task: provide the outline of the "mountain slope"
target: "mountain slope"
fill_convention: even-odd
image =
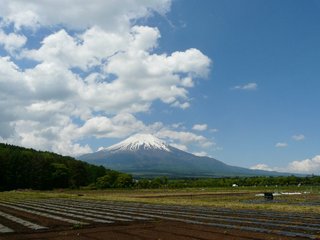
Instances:
[[[278,175],[288,175],[274,172],[247,169],[228,165],[215,159],[207,157],[201,157],[182,151],[167,144],[161,140],[149,134],[138,134],[110,147],[101,149],[97,152],[81,156],[79,159],[93,164],[102,165],[109,168],[141,176],[156,176],[161,175],[185,177],[211,177],[234,176]]]

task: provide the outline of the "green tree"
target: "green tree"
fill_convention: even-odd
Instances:
[[[82,162],[78,161],[72,164],[70,169],[71,175],[70,183],[71,187],[75,188],[79,188],[80,186],[84,186],[88,184],[88,179],[87,172],[85,167],[86,166],[80,163]]]
[[[115,186],[119,188],[125,188],[132,187],[133,185],[133,180],[132,175],[124,173],[120,173],[122,174],[119,174],[115,182]]]
[[[119,173],[115,171],[111,171],[110,169],[107,174],[97,179],[96,186],[98,188],[103,189],[107,188],[111,188],[115,187],[115,183],[118,177]]]
[[[52,163],[51,165],[53,169],[52,174],[52,182],[53,188],[67,188],[69,184],[69,170],[65,164],[61,163]]]
[[[142,189],[146,189],[151,187],[151,180],[147,179],[140,179],[136,182],[135,186],[138,188]]]

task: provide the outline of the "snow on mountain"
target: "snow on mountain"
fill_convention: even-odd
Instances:
[[[137,134],[128,138],[121,142],[106,148],[100,149],[103,151],[114,151],[112,152],[119,151],[135,151],[143,149],[148,150],[163,150],[169,152],[170,152],[169,145],[167,144],[163,141],[150,134]]]

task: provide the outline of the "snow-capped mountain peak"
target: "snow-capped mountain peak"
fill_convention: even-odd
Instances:
[[[169,145],[168,145],[163,141],[156,137],[150,134],[136,134],[126,139],[121,142],[111,146],[102,150],[107,151],[135,151],[143,149],[152,150],[162,150],[170,152]]]
[[[273,175],[276,176],[281,174],[279,173],[259,170],[253,170],[239,167],[231,166],[212,158],[206,157],[199,157],[187,152],[182,151],[168,145],[161,140],[149,134],[136,134],[121,142],[110,147],[99,149],[100,151],[80,156],[79,159],[98,165],[102,165],[108,168],[140,176],[150,177],[151,176],[177,176],[196,177],[201,176],[205,177],[230,176],[257,176],[262,175],[269,176]]]

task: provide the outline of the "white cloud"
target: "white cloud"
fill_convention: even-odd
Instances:
[[[269,171],[273,171],[275,169],[273,169],[266,164],[257,164],[257,165],[250,167],[250,169],[261,170]]]
[[[296,141],[301,141],[305,140],[305,136],[302,134],[298,134],[300,135],[294,135],[293,134],[292,139]]]
[[[126,35],[114,33],[110,34],[100,29],[90,29],[80,36],[82,43],[78,43],[78,40],[70,36],[64,29],[45,38],[40,49],[24,51],[22,56],[42,62],[40,66],[56,65],[56,68],[61,68],[59,72],[71,76],[70,68],[78,67],[87,73],[93,67],[100,66],[104,71],[91,73],[82,81],[78,78],[78,82],[72,84],[77,86],[78,91],[76,93],[82,100],[94,107],[97,112],[107,109],[108,114],[116,111],[137,112],[148,110],[152,101],[159,99],[165,103],[184,109],[188,108],[190,104],[187,97],[188,93],[187,88],[192,86],[186,82],[185,74],[189,74],[188,81],[192,81],[191,75],[201,75],[208,70],[211,60],[197,50],[191,49],[178,53],[179,57],[175,59],[176,52],[169,56],[153,54],[145,50],[157,45],[157,40],[160,35],[156,28],[134,26],[131,32]],[[191,65],[188,71],[189,61],[193,61],[194,54],[197,59],[197,68]],[[184,65],[183,69],[178,65]],[[60,88],[65,85],[59,84]],[[111,74],[114,78],[110,79]],[[63,79],[62,75],[59,79]],[[50,69],[55,69],[51,66]]]
[[[320,174],[320,155],[318,155],[312,158],[302,160],[298,160],[290,162],[287,166],[283,167],[271,167],[266,164],[261,163],[254,166],[250,167],[252,169],[256,169],[270,171],[287,172],[291,173],[312,174]]]
[[[185,131],[174,131],[170,129],[165,128],[161,128],[155,135],[158,137],[164,139],[169,139],[180,142],[178,143],[181,144],[186,145],[191,144],[195,144],[203,148],[207,148],[216,144],[204,136]]]
[[[77,126],[70,122],[70,120],[66,117],[60,116],[53,120],[49,120],[55,125],[51,127],[47,122],[43,123],[37,121],[25,120],[19,120],[14,123],[17,135],[11,136],[13,137],[7,139],[7,142],[33,148],[45,150],[50,150],[61,154],[68,155],[79,155],[90,152],[93,150],[87,145],[82,146],[75,142],[74,134]]]
[[[125,137],[134,133],[145,130],[147,127],[140,121],[136,119],[133,115],[126,113],[122,113],[117,115],[112,118],[108,118],[104,116],[100,116],[94,117],[86,121],[84,125],[77,130],[78,134],[83,137],[88,136],[93,136],[97,138],[109,138],[107,137],[120,138]]]
[[[288,170],[291,172],[302,173],[308,173],[313,174],[311,173],[319,174],[320,172],[320,155],[318,155],[312,158],[299,161],[295,161],[291,162],[288,166]]]
[[[191,77],[187,77],[183,79],[182,78],[181,85],[181,86],[185,87],[189,87],[190,88],[194,86],[194,83],[192,78]]]
[[[27,41],[27,38],[23,35],[18,34],[14,33],[7,34],[0,30],[0,45],[3,45],[4,49],[11,54],[14,54],[14,52],[24,46]]]
[[[41,47],[39,49],[25,50],[21,54],[23,57],[42,62],[52,62],[69,68],[74,67],[78,67],[85,71],[88,71],[90,67],[98,66],[100,65],[111,56],[117,53],[117,52],[126,51],[130,42],[135,35],[131,35],[130,33],[124,34],[108,32],[98,27],[93,26],[77,36],[73,37],[64,29],[59,30],[59,31],[45,37],[41,43]]]
[[[182,109],[186,109],[190,107],[190,103],[188,102],[184,102],[182,103],[178,101],[175,101],[174,103],[169,106],[177,107]]]
[[[170,143],[171,146],[181,150],[184,151],[188,151],[188,147],[186,145],[174,143]]]
[[[193,48],[183,52],[175,52],[170,56],[168,57],[167,61],[169,68],[170,68],[175,72],[181,73],[188,72],[189,72],[196,76],[205,77],[208,75],[209,71],[208,67],[211,62],[209,58],[203,55],[199,50]],[[203,66],[205,65],[206,67]]]
[[[203,131],[207,130],[208,127],[207,124],[196,124],[191,128],[194,130],[199,131]]]
[[[257,90],[258,86],[257,83],[249,83],[242,85],[238,85],[232,88],[232,89],[237,90],[246,90],[250,91]]]
[[[205,137],[200,135],[195,134],[187,131],[179,131],[173,130],[168,127],[164,126],[164,123],[158,122],[148,125],[146,125],[141,121],[136,118],[131,114],[127,113],[121,113],[111,118],[109,118],[102,116],[94,117],[88,120],[80,127],[76,129],[74,133],[77,138],[81,138],[88,135],[98,138],[112,137],[113,138],[124,138],[136,133],[143,132],[150,133],[168,142],[172,146],[184,151],[188,151],[188,145],[197,145],[201,147],[205,147],[214,145],[214,143]]]
[[[83,137],[89,135],[98,138],[112,137],[113,138],[124,138],[135,133],[144,132],[150,133],[160,138],[165,140],[172,146],[184,151],[188,151],[188,145],[197,145],[201,147],[205,147],[210,146],[215,144],[209,140],[201,135],[197,135],[190,132],[184,131],[176,131],[164,126],[160,121],[150,125],[146,125],[141,121],[137,119],[131,114],[125,113],[121,113],[112,118],[108,118],[103,116],[95,117],[91,118],[80,127],[74,130],[74,136],[81,139]]]
[[[177,123],[175,123],[171,125],[173,127],[171,128],[180,129],[185,129],[185,127],[183,123],[181,122]]]
[[[208,156],[208,153],[204,151],[199,151],[201,152],[194,152],[193,154],[197,156],[204,157]]]
[[[158,137],[163,138],[168,138],[178,140],[183,143],[198,142],[204,142],[208,140],[203,136],[194,134],[190,132],[182,131],[175,131],[167,129],[161,129],[157,134]]]
[[[126,31],[132,21],[139,18],[147,17],[154,12],[165,14],[170,8],[171,0],[152,0],[148,1],[132,0],[122,0],[121,3],[117,1],[93,0],[95,1],[77,0],[71,0],[67,1],[61,0],[52,1],[48,0],[37,1],[33,0],[28,1],[18,0],[1,0],[0,3],[1,7],[0,12],[4,22],[8,23],[13,23],[16,29],[20,29],[22,27],[29,27],[34,29],[41,26],[50,26],[60,24],[71,29],[84,29],[96,25],[104,28],[110,31]]]
[[[156,122],[147,126],[141,121],[137,119],[134,115],[127,113],[120,113],[112,117],[100,116],[89,116],[81,126],[74,123],[66,113],[75,111],[74,107],[63,102],[43,101],[32,104],[25,109],[24,114],[30,120],[20,120],[12,122],[14,135],[11,131],[10,137],[1,140],[9,143],[21,145],[38,149],[54,151],[66,155],[79,155],[93,151],[88,145],[82,146],[76,142],[87,137],[104,138],[124,138],[136,133],[143,132],[147,132],[159,136],[161,136],[173,146],[185,151],[188,151],[188,145],[195,145],[200,146],[213,143],[205,137],[191,133],[186,131],[182,132],[172,130],[164,125],[160,122]],[[2,132],[1,136],[6,136]]]
[[[167,0],[150,1],[126,0],[120,2],[97,0],[89,2],[84,0],[56,1],[45,0],[41,1],[0,0],[0,10],[1,26],[13,24],[15,29],[10,33],[6,33],[0,29],[0,43],[8,52],[8,56],[0,58],[0,139],[11,143],[46,150],[51,150],[59,153],[75,155],[92,151],[89,145],[79,145],[79,140],[89,137],[102,138],[122,138],[139,131],[158,133],[181,147],[196,144],[201,147],[211,146],[215,144],[203,136],[184,131],[175,131],[159,122],[148,125],[137,119],[134,114],[149,111],[154,101],[161,101],[169,106],[184,109],[190,108],[189,89],[194,87],[194,79],[207,76],[210,70],[211,60],[201,52],[194,48],[167,53],[155,53],[161,33],[156,27],[134,25],[135,20],[147,17],[156,12],[162,14],[169,11],[171,1]],[[43,38],[41,42],[36,42],[30,46],[27,37],[21,34],[29,31],[21,31],[23,27],[33,28],[32,35],[38,35],[37,31],[47,27],[56,30]],[[28,67],[18,64],[25,60],[33,60],[35,64]],[[16,64],[10,55],[14,57],[20,57]]]
[[[288,144],[284,142],[280,142],[276,143],[275,147],[280,148],[284,148],[288,146]]]

